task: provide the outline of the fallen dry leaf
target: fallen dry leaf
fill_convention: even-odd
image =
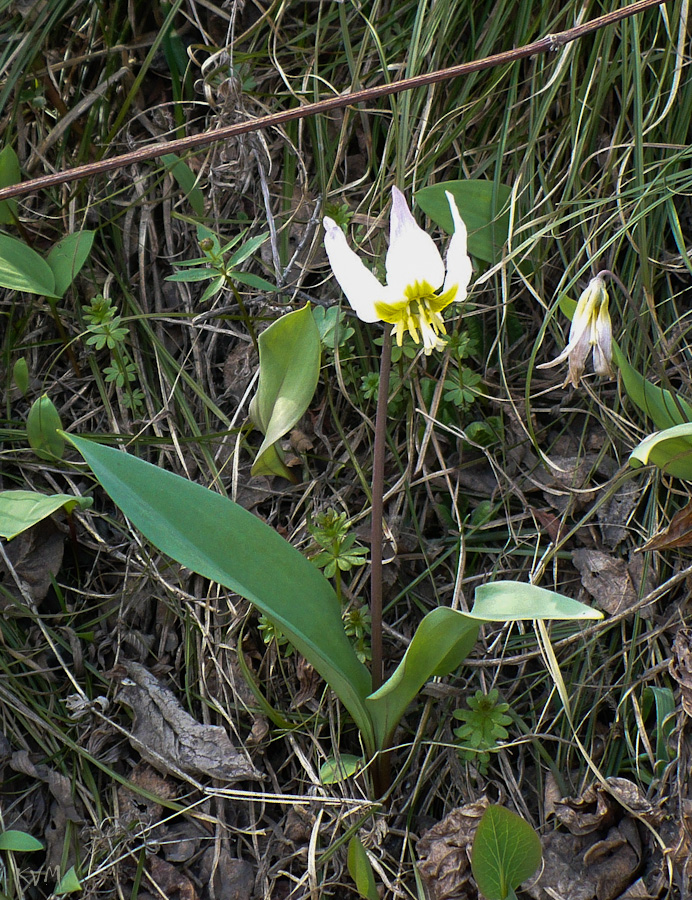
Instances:
[[[427,887],[431,900],[474,900],[478,896],[475,884],[471,884],[470,850],[477,827],[484,812],[488,805],[488,800],[484,797],[482,800],[454,809],[442,820],[421,836],[416,845],[419,872]]]
[[[199,723],[184,710],[172,692],[164,686],[142,665],[129,661],[122,664],[121,681],[117,697],[134,711],[134,719],[130,742],[141,755],[156,768],[169,772],[180,771],[190,775],[203,774],[231,783],[246,779],[261,780],[263,776],[258,772],[247,757],[234,748],[226,732],[222,727]]]
[[[169,800],[175,798],[177,793],[175,785],[171,779],[164,777],[147,763],[139,763],[132,771],[129,777],[129,785],[121,785],[117,791],[120,824],[126,829],[130,829],[134,823],[141,823],[147,826],[155,825],[160,819],[163,813],[163,805],[151,797]],[[140,787],[143,792],[136,791]]]
[[[692,628],[679,628],[673,643],[673,655],[669,665],[670,673],[680,686],[682,706],[687,716],[692,716]]]
[[[634,565],[634,560],[629,565],[624,559],[615,557],[600,551],[588,548],[583,548],[572,551],[572,562],[580,573],[583,586],[594,599],[600,608],[612,616],[626,611],[634,605],[639,598],[638,583],[641,579],[642,570]],[[646,617],[651,615],[651,610],[640,610],[640,614]]]
[[[151,856],[147,861],[147,872],[152,881],[160,891],[161,895],[172,900],[198,900],[198,895],[190,879],[171,864],[156,856]]]
[[[543,869],[538,880],[526,889],[535,900],[600,900],[634,900],[650,896],[641,877],[647,853],[642,844],[642,835],[647,833],[637,820],[642,819],[652,825],[660,823],[662,816],[659,810],[654,808],[637,785],[625,778],[607,778],[605,786],[599,783],[588,786],[580,796],[551,801],[558,821],[569,829],[570,834],[554,832],[541,837],[543,852]]]
[[[216,900],[248,900],[252,897],[255,883],[255,873],[250,863],[242,859],[231,857],[227,849],[222,846],[218,850],[214,847],[209,847],[203,854],[200,867],[200,879],[203,884],[209,885],[210,889],[207,896],[216,898]]]
[[[85,822],[74,805],[72,783],[66,776],[47,765],[33,763],[27,751],[18,751],[13,754],[10,761],[11,766],[14,770],[46,783],[51,793],[64,813],[65,819],[78,824]]]
[[[684,508],[675,514],[667,528],[655,535],[641,547],[639,551],[650,550],[678,549],[692,546],[692,500]]]
[[[23,589],[28,592],[34,602],[38,603],[45,598],[51,585],[53,577],[57,576],[62,563],[63,554],[64,536],[50,519],[46,519],[19,535],[11,541],[3,542],[8,560],[21,584]],[[24,599],[15,579],[3,560],[0,560],[0,583],[5,591],[24,604]],[[0,610],[10,607],[10,601],[0,593]]]

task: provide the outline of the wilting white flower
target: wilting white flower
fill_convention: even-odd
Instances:
[[[454,224],[454,232],[448,246],[445,264],[431,237],[418,226],[401,191],[395,186],[392,190],[392,208],[390,218],[390,242],[385,262],[387,283],[383,286],[350,247],[341,228],[329,217],[324,218],[325,248],[334,274],[350,304],[360,319],[366,322],[384,321],[394,326],[392,331],[401,347],[404,332],[408,331],[417,344],[422,340],[426,355],[445,346],[439,335],[446,333],[441,313],[448,305],[465,299],[472,272],[471,262],[467,254],[467,232],[453,196],[446,192]]]
[[[603,277],[599,274],[589,282],[579,299],[571,324],[568,344],[557,358],[548,363],[540,365],[536,368],[551,368],[569,359],[569,371],[563,387],[569,384],[578,387],[580,378],[584,371],[588,354],[592,350],[594,371],[600,376],[613,377],[612,364],[612,326],[608,309],[609,297]]]

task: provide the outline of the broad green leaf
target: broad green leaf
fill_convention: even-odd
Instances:
[[[55,887],[54,893],[57,895],[80,891],[84,888],[83,887],[76,873],[74,865],[63,875],[63,876]]]
[[[64,440],[59,431],[62,425],[57,409],[47,395],[43,395],[32,404],[27,419],[27,436],[29,444],[40,459],[51,461],[62,458],[64,450]]]
[[[506,622],[524,620],[586,620],[604,618],[601,612],[556,592],[525,583],[501,580],[476,587],[473,609],[469,615],[484,621]]]
[[[655,465],[670,475],[686,480],[692,480],[692,422],[674,426],[650,435],[633,450],[629,458],[629,463],[634,469],[646,465]]]
[[[378,749],[387,749],[394,730],[411,702],[417,695],[422,686],[432,677],[445,675],[456,669],[472,650],[477,638],[480,622],[461,612],[441,606],[426,615],[420,623],[408,648],[398,667],[381,688],[365,700],[371,715]]]
[[[631,366],[618,346],[613,344],[613,357],[622,375],[623,384],[629,397],[644,413],[650,417],[657,429],[662,430],[670,428],[674,426],[692,422],[692,406],[682,396],[652,384]],[[692,453],[692,442],[690,442],[690,450]]]
[[[250,405],[250,417],[265,436],[252,469],[253,476],[260,470],[265,451],[293,428],[307,408],[314,394],[318,382],[321,353],[319,333],[308,303],[304,308],[281,317],[259,336],[260,375],[257,392]]]
[[[196,215],[201,217],[204,216],[205,210],[204,195],[197,182],[197,177],[185,162],[181,160],[176,154],[165,154],[160,158],[164,164],[174,178],[185,195]]]
[[[0,234],[0,287],[26,292],[50,296],[55,296],[55,280],[51,268],[40,255],[21,241],[4,234]]]
[[[13,368],[13,379],[16,386],[24,397],[28,391],[29,385],[29,380],[28,365],[25,357],[20,357],[15,362]]]
[[[415,195],[416,202],[427,215],[448,233],[453,232],[453,222],[445,192],[449,191],[453,195],[468,231],[468,251],[470,255],[487,262],[496,263],[501,257],[501,251],[508,238],[509,224],[509,213],[508,209],[512,188],[500,184],[495,195],[495,187],[492,181],[470,179],[444,182],[420,189]]]
[[[14,150],[11,146],[7,145],[0,152],[0,188],[8,187],[17,184],[21,181],[21,172],[18,158]],[[0,201],[0,224],[14,224],[17,220],[17,201],[14,199]]]
[[[357,773],[362,767],[364,763],[363,758],[352,754],[341,754],[337,756],[329,756],[320,768],[320,780],[323,785],[333,784],[341,782]]]
[[[86,230],[73,233],[60,240],[51,250],[47,258],[47,262],[54,276],[55,284],[53,296],[62,298],[66,291],[82,268],[92,248],[95,232]]]
[[[531,826],[518,815],[501,806],[489,806],[480,821],[474,839],[471,856],[471,868],[479,890],[486,900],[506,900],[522,882],[526,881],[534,874],[541,862],[542,852],[540,839]]]
[[[282,477],[294,483],[298,480],[294,472],[285,465],[281,449],[276,443],[268,446],[260,456],[258,455],[252,468],[252,474],[255,476],[277,476]]]
[[[44,850],[44,845],[31,835],[25,832],[17,830],[8,830],[0,833],[0,850],[19,852],[30,852]]]
[[[347,862],[349,873],[355,883],[358,893],[367,900],[379,900],[379,896],[372,867],[365,850],[358,836],[354,834],[349,843]]]
[[[372,726],[363,700],[369,691],[370,675],[355,653],[343,629],[340,604],[332,587],[312,563],[257,517],[220,494],[121,451],[78,437],[65,435],[79,451],[114,502],[154,546],[193,571],[244,596],[273,621],[334,690],[354,718],[369,752],[374,750]]]
[[[31,491],[21,490],[0,491],[0,536],[9,540],[51,515],[63,506],[68,514],[78,505],[82,509],[88,509],[94,503],[90,497],[77,497],[65,494],[45,495]]]

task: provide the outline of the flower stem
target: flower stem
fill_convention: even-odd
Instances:
[[[370,595],[372,666],[372,690],[375,691],[381,686],[383,679],[382,633],[382,564],[384,469],[386,436],[386,427],[391,361],[391,334],[386,327],[383,339],[376,415],[373,460],[372,499]]]

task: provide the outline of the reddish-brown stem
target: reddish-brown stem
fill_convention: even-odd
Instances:
[[[481,59],[386,84],[351,92],[346,92],[330,98],[251,120],[172,141],[146,146],[126,154],[53,173],[0,189],[0,201],[34,192],[51,186],[68,183],[162,156],[168,153],[187,153],[234,136],[280,125],[292,120],[304,118],[336,109],[371,101],[378,98],[429,85],[551,51],[557,51],[564,45],[645,10],[662,4],[661,0],[639,0],[637,2],[561,32],[548,35],[532,43]]]
[[[384,468],[386,445],[386,428],[390,370],[391,364],[391,337],[389,329],[386,325],[383,339],[376,415],[373,457],[371,546],[370,600],[372,664],[372,690],[376,691],[381,685],[383,680],[382,630],[382,563],[383,523]]]

